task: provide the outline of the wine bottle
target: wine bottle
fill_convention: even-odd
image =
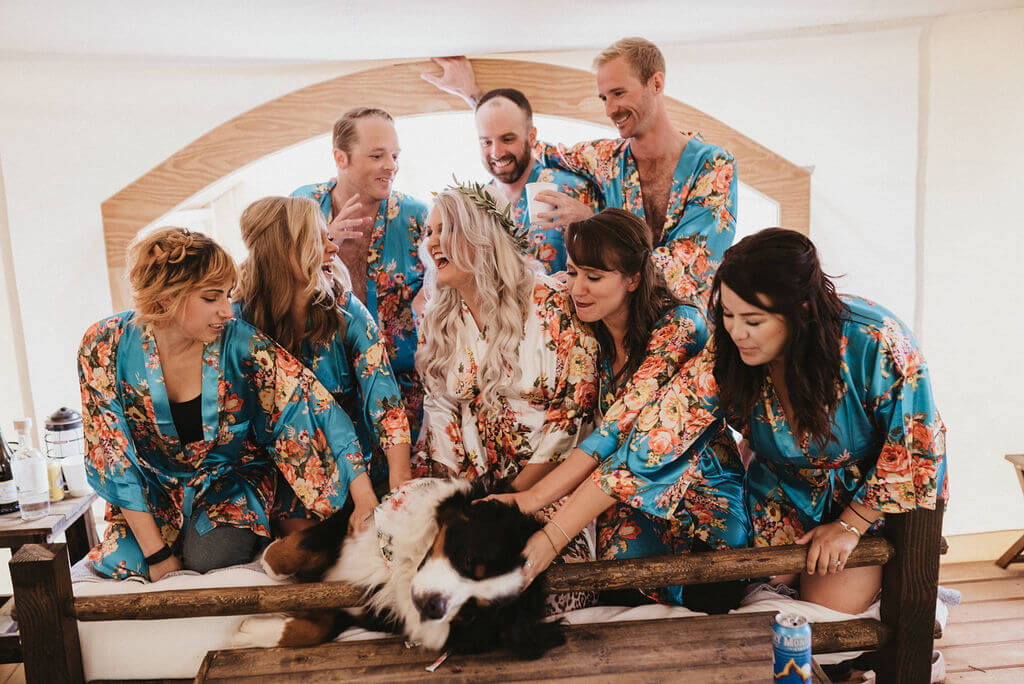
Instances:
[[[11,461],[13,454],[11,448],[4,438],[0,429],[0,514],[16,512],[19,508],[17,491],[13,476]]]

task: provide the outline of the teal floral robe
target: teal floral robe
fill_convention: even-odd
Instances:
[[[149,326],[138,324],[132,312],[125,312],[96,323],[86,332],[79,353],[87,475],[92,488],[109,503],[106,519],[111,523],[101,543],[89,552],[88,560],[100,574],[117,578],[148,575],[148,567],[121,510],[150,511],[165,542],[172,546],[194,510],[202,513],[196,527],[201,534],[223,524],[246,528],[261,536],[270,537],[268,513],[279,477],[286,480],[306,509],[323,518],[344,505],[352,480],[365,469],[354,426],[323,386],[299,362],[263,334],[236,318],[227,323],[219,339],[204,347],[202,377],[202,441],[181,444],[172,418],[156,343]]]
[[[600,365],[602,424],[579,447],[600,461],[591,478],[600,488],[619,502],[598,518],[598,554],[601,559],[646,557],[690,552],[696,539],[711,549],[743,547],[749,543],[749,530],[743,506],[742,487],[743,469],[736,446],[721,416],[709,355],[703,350],[710,335],[703,314],[694,306],[682,305],[667,312],[654,328],[644,361],[628,380],[613,385],[609,358],[603,357]],[[660,601],[681,605],[683,587],[669,587],[652,594]]]
[[[512,217],[518,228],[528,230],[529,253],[542,264],[549,275],[566,270],[566,252],[563,228],[549,223],[531,224],[525,187],[518,200],[511,208]],[[549,182],[558,184],[558,191],[571,196],[597,211],[601,208],[600,198],[594,187],[584,179],[577,175],[557,168],[546,168],[535,161],[526,182]]]
[[[714,274],[725,250],[731,245],[735,235],[738,183],[737,165],[734,157],[721,147],[704,142],[697,133],[687,133],[690,138],[680,157],[673,176],[664,226],[654,254],[655,261],[662,269],[669,285],[682,300],[706,299]],[[579,175],[596,185],[602,194],[603,206],[623,208],[646,220],[638,169],[628,139],[606,139],[579,143],[570,147],[537,143],[535,152],[543,165],[560,167]]]
[[[338,306],[345,320],[345,332],[338,331],[330,340],[314,343],[305,340],[299,353],[299,359],[345,410],[355,424],[362,451],[366,458],[371,479],[375,483],[386,483],[388,471],[385,451],[391,447],[411,443],[409,425],[399,387],[375,322],[363,304],[350,291]],[[235,315],[248,322],[252,322],[239,301],[234,305]],[[279,504],[289,493],[279,493]]]
[[[428,213],[427,204],[394,190],[387,200],[381,202],[376,215],[368,257],[366,307],[375,318],[401,389],[414,442],[418,434],[422,413],[423,390],[415,366],[414,357],[417,341],[417,326],[412,308],[412,301],[423,285],[423,267],[417,252]],[[329,224],[333,217],[331,193],[338,182],[333,181],[300,187],[291,194],[296,197],[307,197],[316,201]]]
[[[821,450],[807,439],[795,440],[769,377],[762,398],[747,420],[735,421],[755,454],[746,472],[745,491],[756,546],[789,545],[811,528],[835,520],[851,501],[883,513],[899,513],[921,507],[933,510],[938,500],[948,499],[945,450],[945,428],[934,403],[927,365],[910,331],[888,310],[862,298],[844,296],[845,312],[841,344],[841,400],[833,420],[832,438]]]

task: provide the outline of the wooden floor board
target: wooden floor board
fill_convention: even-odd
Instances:
[[[1024,667],[1024,641],[989,644],[940,647],[945,659],[947,672],[963,672],[975,669],[1004,668]]]
[[[970,645],[1019,641],[1024,642],[1024,614],[1015,617],[998,620],[983,621],[966,623],[951,619],[947,624],[942,637],[937,643],[936,648],[959,645]]]
[[[940,566],[940,584],[945,584],[950,582],[966,580],[1003,578],[1005,577],[1024,576],[1024,564],[1017,564],[1011,565],[1005,570],[1001,569],[992,561],[979,561],[981,562],[962,563]]]
[[[955,589],[961,592],[964,602],[970,602],[986,600],[1014,599],[1024,596],[1024,575],[1000,578],[943,583],[945,587]]]
[[[1024,682],[1024,667],[1018,668],[1002,668],[986,670],[974,670],[965,672],[947,673],[946,683],[960,682],[973,684],[978,683],[1004,684]]]

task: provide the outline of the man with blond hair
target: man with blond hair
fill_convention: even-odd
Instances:
[[[606,113],[622,137],[584,142],[569,146],[537,143],[534,150],[542,164],[558,166],[588,179],[600,189],[605,206],[625,208],[645,220],[651,228],[656,246],[654,257],[676,295],[686,299],[705,299],[718,263],[734,239],[738,181],[735,159],[724,148],[704,142],[697,133],[679,131],[669,118],[664,100],[666,60],[656,45],[642,38],[623,38],[600,53],[594,61],[598,93]],[[437,60],[444,70],[443,76],[427,78],[437,86],[472,103],[480,94],[470,62],[463,57]],[[562,226],[593,214],[592,209],[561,192],[550,217]]]
[[[331,238],[338,246],[338,256],[350,272],[353,294],[363,302],[376,321],[402,392],[415,441],[422,409],[422,388],[414,363],[417,340],[417,330],[412,305],[423,284],[423,267],[417,251],[427,214],[426,203],[396,191],[393,187],[400,150],[393,117],[383,109],[360,107],[348,111],[334,123],[332,142],[337,177],[327,182],[303,186],[293,192],[292,196],[311,198],[318,204],[327,222]]]

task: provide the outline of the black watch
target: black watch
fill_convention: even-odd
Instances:
[[[150,555],[145,557],[146,563],[151,566],[165,561],[173,555],[171,548],[166,543],[162,548]]]

